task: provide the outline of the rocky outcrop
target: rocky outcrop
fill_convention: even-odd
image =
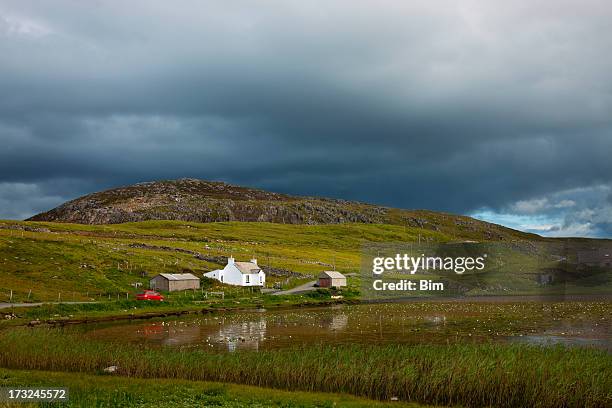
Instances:
[[[143,183],[91,194],[68,202],[54,209],[30,218],[31,221],[50,221],[89,224],[110,224],[150,220],[176,220],[198,222],[240,221],[251,222],[266,222],[296,224],[328,224],[352,222],[361,223],[385,223],[386,208],[341,200],[290,196],[216,182],[211,182],[192,179],[182,179],[175,181],[167,181]]]
[[[372,223],[399,225],[474,239],[503,240],[518,236],[522,233],[467,217],[424,211],[403,210],[343,200],[322,198],[293,196],[216,182],[193,179],[176,180],[141,183],[91,194],[75,199],[49,211],[33,216],[27,221],[45,221],[87,224],[111,224],[155,220],[172,220],[201,223],[231,221],[284,223],[289,224],[312,224]]]

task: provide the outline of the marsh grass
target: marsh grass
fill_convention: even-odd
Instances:
[[[396,408],[417,408],[423,406],[418,404],[384,403],[347,395],[323,393],[290,392],[258,387],[210,382],[169,379],[139,379],[104,375],[88,375],[81,373],[67,373],[44,371],[9,370],[0,368],[0,386],[56,387],[60,386],[69,388],[69,398],[68,402],[32,404],[20,403],[11,405],[0,403],[0,408],[9,407],[22,408],[32,406],[73,408],[108,407],[157,407],[172,408],[195,407],[218,407],[222,408],[257,407],[310,408],[314,407],[327,408],[337,407],[358,408],[385,407],[391,405]]]
[[[471,344],[467,345],[369,346],[309,347],[270,351],[217,354],[199,350],[148,349],[131,345],[86,341],[71,332],[38,328],[11,330],[0,334],[0,366],[10,368],[52,370],[98,373],[106,366],[118,365],[122,375],[132,377],[218,381],[290,390],[342,393],[382,400],[397,396],[401,400],[440,405],[460,405],[474,407],[608,407],[612,397],[612,358],[606,352],[589,349],[519,345]]]

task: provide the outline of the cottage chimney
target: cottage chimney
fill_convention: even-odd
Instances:
[[[257,264],[257,260],[256,258],[252,258],[251,261],[251,263],[255,264],[256,266]]]
[[[235,260],[231,255],[228,259],[228,265],[230,265],[234,264]]]

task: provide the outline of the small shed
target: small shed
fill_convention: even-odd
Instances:
[[[163,273],[157,275],[150,280],[150,288],[152,289],[170,292],[191,289],[200,289],[200,279],[191,273],[171,274],[167,273]]]
[[[342,274],[338,272],[334,271],[324,271],[319,275],[318,279],[318,283],[319,287],[343,287],[347,286],[346,277]]]

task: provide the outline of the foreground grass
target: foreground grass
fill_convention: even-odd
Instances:
[[[105,366],[118,365],[121,376],[215,381],[311,392],[337,392],[381,400],[397,397],[402,401],[444,405],[515,407],[608,407],[612,396],[612,356],[601,351],[562,347],[548,348],[520,345],[459,345],[379,346],[315,347],[257,352],[241,352],[230,354],[214,354],[204,351],[185,351],[173,349],[146,349],[135,346],[85,341],[70,332],[45,329],[17,329],[0,333],[0,366],[9,368],[72,371],[98,374]]]
[[[0,369],[0,387],[67,387],[69,391],[69,403],[61,403],[61,407],[148,407],[152,406],[169,408],[198,406],[233,407],[343,407],[352,408],[385,407],[389,404],[346,395],[336,394],[296,392],[282,391],[250,386],[209,382],[179,380],[141,379],[95,375],[89,375],[43,371],[33,371]],[[412,404],[392,403],[393,407],[417,408],[422,405]],[[22,408],[26,404],[14,404]]]

